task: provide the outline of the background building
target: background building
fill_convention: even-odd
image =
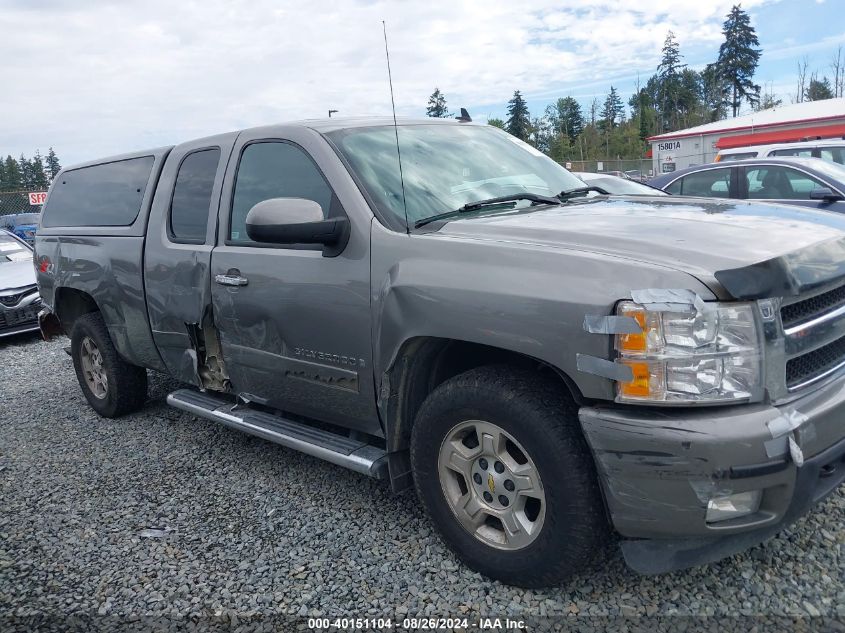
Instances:
[[[655,175],[695,165],[712,162],[719,150],[752,145],[800,141],[806,138],[828,138],[845,137],[845,97],[786,105],[746,115],[647,138],[651,145],[650,153]]]

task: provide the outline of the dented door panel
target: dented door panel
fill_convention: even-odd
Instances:
[[[267,134],[259,128],[238,138],[224,186],[220,213],[218,246],[213,250],[211,272],[215,319],[231,389],[244,399],[377,435],[383,434],[376,411],[371,358],[369,230],[372,217],[361,195],[324,140],[317,133],[298,127]],[[249,144],[264,142],[292,143],[310,157],[335,195],[331,206],[350,218],[351,232],[346,248],[337,257],[327,257],[319,250],[230,241],[229,223],[239,157]]]
[[[203,362],[208,354],[206,348],[213,345],[213,341],[205,338],[214,336],[210,273],[211,253],[216,235],[218,211],[222,183],[229,157],[237,134],[231,133],[182,144],[173,150],[163,170],[151,211],[145,254],[144,275],[148,312],[154,340],[170,373],[179,379],[199,387],[222,389],[225,384],[220,380],[201,380],[201,373],[208,370],[207,363]],[[205,238],[201,240],[181,240],[173,235],[168,226],[172,198],[179,169],[185,159],[198,151],[219,149],[219,158],[209,207]]]

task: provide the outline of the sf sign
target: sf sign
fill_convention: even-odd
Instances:
[[[669,151],[676,150],[681,148],[681,141],[672,141],[670,142],[658,143],[658,151]]]
[[[47,192],[29,192],[29,205],[43,205],[46,200],[47,196]]]

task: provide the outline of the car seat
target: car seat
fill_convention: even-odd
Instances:
[[[768,199],[786,199],[791,198],[793,193],[791,185],[785,173],[778,169],[773,170],[768,170],[762,181],[762,186],[758,193],[758,197]]]

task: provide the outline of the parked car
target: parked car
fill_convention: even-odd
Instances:
[[[625,170],[624,173],[627,178],[641,182],[645,182],[648,178],[645,174],[643,174],[641,170]]]
[[[69,332],[74,367],[83,394],[94,411],[111,418],[144,406],[149,368],[193,385],[168,395],[170,405],[375,477],[387,478],[396,492],[412,486],[446,543],[473,569],[511,584],[547,586],[582,570],[615,530],[629,566],[644,572],[666,571],[716,560],[760,542],[801,516],[845,480],[845,315],[845,217],[775,205],[662,197],[582,197],[584,183],[533,147],[491,126],[435,119],[402,121],[385,118],[311,121],[246,130],[68,167],[54,180],[36,239],[36,270],[45,305],[40,322],[44,336]]]
[[[721,150],[715,158],[715,162],[724,162],[754,158],[779,157],[798,157],[809,158],[814,157],[840,164],[845,164],[845,138],[818,140],[776,144],[743,147]]]
[[[587,184],[598,187],[613,195],[632,195],[663,196],[668,194],[660,190],[632,179],[622,178],[607,174],[600,174],[588,172],[571,172]]]
[[[40,213],[22,213],[20,214],[13,214],[4,216],[0,216],[0,226],[30,244],[33,244],[40,217]]]
[[[24,241],[7,231],[0,229],[0,337],[31,331],[38,330],[38,312],[42,308],[36,284],[32,248]]]
[[[768,201],[830,211],[845,212],[845,167],[819,159],[784,158],[780,159],[753,159],[701,165],[659,176],[648,183],[673,195],[740,199]]]

